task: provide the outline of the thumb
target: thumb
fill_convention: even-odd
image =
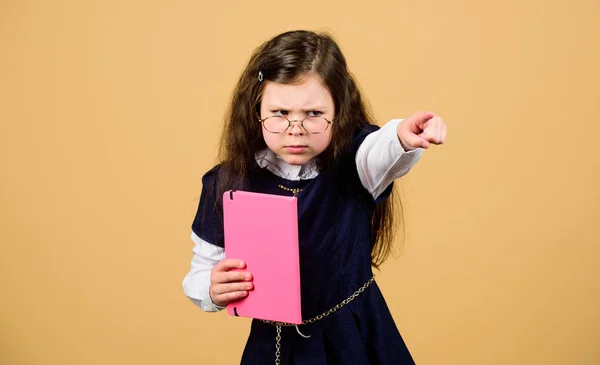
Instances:
[[[412,133],[407,133],[409,134],[404,135],[400,140],[405,150],[407,150],[406,146],[410,150],[418,148],[422,148],[426,149],[428,148],[430,143],[425,139],[416,134]]]

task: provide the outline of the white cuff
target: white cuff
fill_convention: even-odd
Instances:
[[[365,188],[375,199],[395,180],[405,175],[418,161],[424,150],[421,148],[406,152],[402,147],[397,134],[397,126],[403,119],[393,119],[378,130],[368,135],[358,149],[355,160],[358,172],[361,182]]]
[[[214,265],[223,259],[225,255],[223,249],[215,245],[209,243],[205,241],[192,232],[191,237],[195,244],[193,250],[194,256],[191,262],[191,269],[183,280],[182,284],[185,295],[194,303],[199,306],[202,310],[209,312],[217,312],[226,308],[217,305],[212,302],[209,291],[210,287],[211,270]]]

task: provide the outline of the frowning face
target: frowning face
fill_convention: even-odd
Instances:
[[[261,99],[260,114],[261,119],[273,116],[283,116],[292,121],[300,121],[308,117],[323,117],[330,121],[334,119],[335,109],[333,99],[329,91],[314,74],[306,74],[297,83],[289,84],[284,84],[266,81]],[[310,133],[301,127],[300,122],[293,122],[291,126],[282,132],[278,133],[272,133],[265,129],[264,124],[262,130],[264,139],[269,149],[291,165],[303,165],[324,151],[331,141],[332,133],[332,127],[331,123],[322,133]]]

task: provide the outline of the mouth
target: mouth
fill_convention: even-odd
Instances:
[[[288,146],[283,147],[290,153],[294,154],[298,154],[304,152],[308,147],[309,146],[301,145],[292,145]]]

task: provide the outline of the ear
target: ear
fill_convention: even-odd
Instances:
[[[255,110],[258,117],[260,118],[261,114],[260,112],[261,104],[260,100],[256,103],[255,108]]]

